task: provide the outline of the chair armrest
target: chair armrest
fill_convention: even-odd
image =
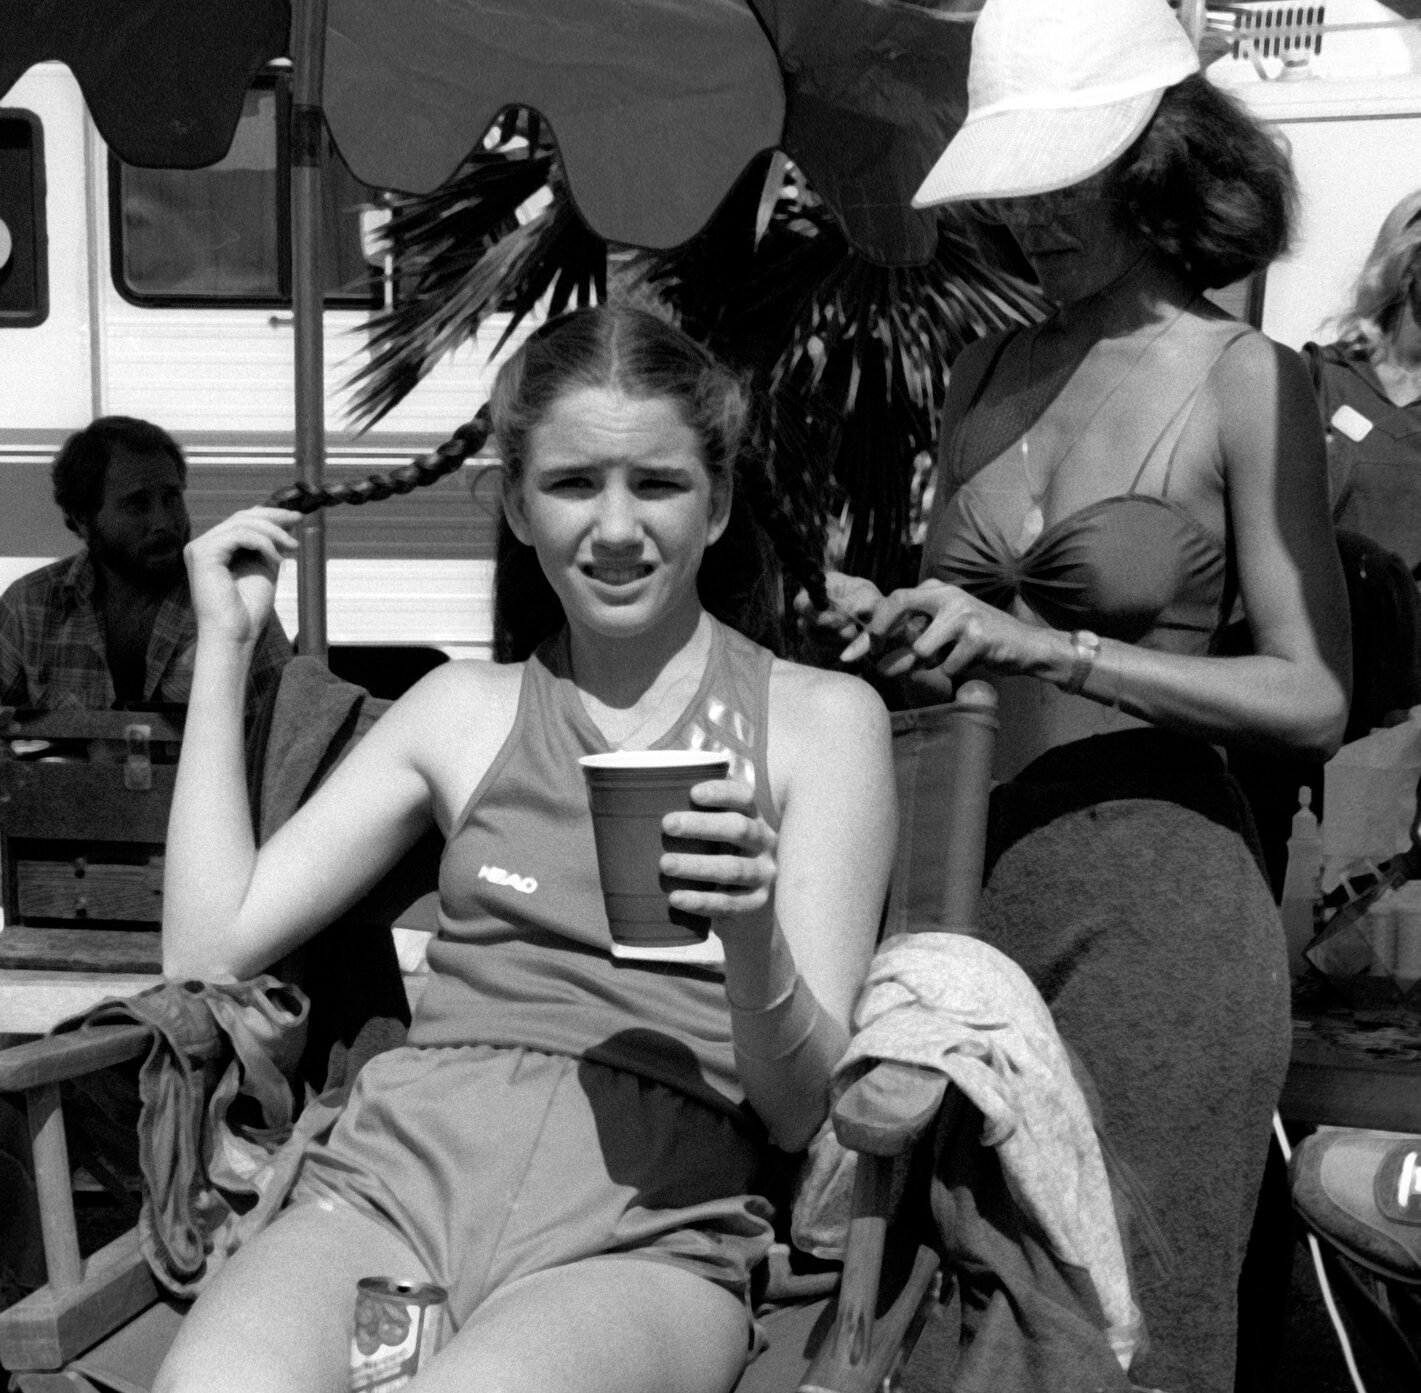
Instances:
[[[14,1046],[0,1052],[0,1091],[18,1091],[68,1080],[96,1070],[134,1058],[145,1052],[153,1039],[151,1029],[137,1024],[118,1024],[56,1035]]]
[[[935,1117],[949,1082],[939,1073],[903,1064],[880,1062],[846,1091],[832,1113],[836,1133],[844,1145],[861,1152],[856,1167],[852,1213],[847,1234],[843,1274],[834,1324],[799,1386],[801,1393],[878,1393],[901,1354],[909,1331],[935,1297],[939,1257],[924,1235],[918,1240],[911,1268],[891,1304],[882,1310],[880,1284],[889,1226],[894,1210],[894,1175],[900,1166],[895,1154],[910,1145]]]
[[[832,1110],[832,1123],[839,1142],[851,1150],[878,1156],[894,1156],[909,1148],[936,1117],[949,1082],[944,1075],[918,1066],[882,1060],[856,1081],[844,1093]]]

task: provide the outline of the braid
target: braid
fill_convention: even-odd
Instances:
[[[491,432],[491,417],[486,403],[471,420],[458,427],[449,438],[432,451],[384,475],[372,474],[360,481],[314,487],[304,481],[285,486],[270,494],[265,506],[287,509],[306,514],[342,503],[356,505],[379,501],[432,484],[454,471],[483,448]]]
[[[760,470],[746,470],[739,480],[756,519],[765,530],[782,562],[789,579],[805,590],[817,610],[828,608],[825,567],[823,557],[823,524],[818,520],[808,523],[793,512],[783,491],[772,487],[766,474]]]
[[[706,551],[698,580],[702,602],[713,615],[784,658],[802,655],[803,643],[792,605],[795,592],[803,587],[817,606],[827,605],[823,560],[823,526],[814,507],[806,507],[771,477],[763,438],[756,430],[742,448],[734,468],[735,484],[729,522],[719,541]]]

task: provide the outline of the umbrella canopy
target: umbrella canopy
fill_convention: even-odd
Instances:
[[[927,262],[935,250],[938,220],[931,211],[911,209],[909,201],[965,117],[971,26],[982,0],[752,0],[774,41],[785,81],[787,109],[781,147],[800,167],[858,252],[883,265],[915,265]]]
[[[328,0],[324,104],[334,138],[353,173],[372,186],[426,194],[451,176],[505,107],[521,104],[538,110],[556,134],[574,204],[592,229],[611,242],[662,250],[684,243],[701,230],[755,155],[777,146],[797,162],[857,250],[881,264],[920,264],[934,252],[936,219],[907,205],[964,114],[970,21],[981,0],[399,0]],[[61,59],[74,71],[105,142],[127,163],[158,167],[196,167],[220,160],[230,144],[248,85],[264,63],[289,51],[290,0],[104,0],[0,0],[0,93],[38,60]]]
[[[112,0],[97,5],[67,0],[0,0],[0,95],[35,63],[52,59],[67,63],[82,87],[88,107],[108,146],[126,163],[148,167],[195,168],[218,162],[229,149],[250,83],[265,64],[287,52],[290,12],[288,0]]]
[[[540,112],[556,136],[571,197],[587,224],[609,241],[656,249],[679,246],[701,230],[752,158],[777,146],[800,165],[857,250],[883,264],[917,264],[932,256],[937,220],[908,206],[913,193],[963,118],[971,17],[979,0],[907,0],[460,0],[402,0],[329,0],[324,105],[333,136],[352,171],[367,184],[426,194],[447,180],[505,107],[522,104]]]
[[[744,0],[466,0],[454,5],[419,0],[393,7],[384,0],[330,0],[324,105],[333,137],[356,176],[375,186],[423,195],[446,182],[506,106],[523,104],[539,112],[555,137],[570,192],[585,222],[610,241],[670,247],[698,232],[751,158],[778,141],[784,121],[784,96],[775,54]]]
[[[487,192],[466,187],[492,129],[507,155],[519,130],[538,148],[539,123],[556,136],[550,227],[522,226],[512,206],[501,224],[449,248],[468,262],[458,322],[391,347],[401,323],[384,325],[376,413],[409,389],[441,350],[471,332],[517,257],[536,251],[563,278],[605,280],[608,242],[684,257],[657,264],[651,277],[666,288],[681,281],[681,313],[698,319],[692,280],[708,304],[728,280],[746,283],[735,314],[721,304],[702,327],[748,313],[779,344],[765,385],[784,396],[798,363],[811,362],[812,417],[864,423],[864,461],[849,470],[848,495],[869,497],[863,477],[891,474],[887,511],[871,498],[856,525],[887,558],[901,530],[903,470],[880,468],[885,440],[916,452],[930,436],[946,363],[961,343],[993,326],[1034,313],[1030,289],[982,263],[938,213],[912,210],[909,200],[963,118],[971,26],[980,0],[399,0],[0,0],[0,92],[37,61],[60,59],[75,72],[102,136],[128,164],[194,168],[226,154],[252,77],[273,57],[291,55],[301,138],[291,160],[298,470],[304,483],[318,483],[321,466],[320,303],[315,227],[319,171],[308,159],[321,107],[348,167],[366,183],[427,200],[428,242],[443,245],[447,214],[483,207]],[[322,641],[319,530],[303,546],[302,635]],[[784,162],[761,159],[772,148],[791,157],[805,198],[784,201]],[[826,342],[839,345],[844,382],[823,362]],[[863,406],[866,396],[895,416],[891,430]],[[421,286],[438,266],[417,262]],[[448,296],[424,296],[442,314]],[[868,375],[880,390],[858,390]]]

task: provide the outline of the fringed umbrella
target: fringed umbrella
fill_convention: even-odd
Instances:
[[[452,176],[505,108],[518,105],[538,111],[555,136],[570,197],[581,218],[608,241],[660,250],[679,245],[700,231],[754,157],[776,147],[797,162],[858,251],[888,264],[926,261],[934,247],[935,219],[908,206],[912,194],[962,119],[971,21],[981,0],[492,0],[329,0],[325,108],[334,138],[357,177],[375,186],[428,195]]]
[[[962,118],[972,0],[400,0],[105,0],[0,0],[0,91],[33,62],[59,57],[75,71],[103,137],[128,162],[186,168],[222,157],[247,85],[263,63],[285,51],[294,62],[293,253],[297,331],[298,464],[304,480],[321,469],[320,320],[314,215],[321,108],[347,164],[366,182],[416,195],[397,206],[392,232],[402,286],[417,288],[382,324],[366,413],[387,410],[443,351],[466,338],[495,304],[526,313],[545,290],[556,307],[605,293],[609,244],[671,252],[706,227],[725,228],[675,256],[629,268],[631,276],[660,287],[688,322],[722,323],[716,342],[780,392],[775,439],[786,439],[790,414],[807,413],[795,428],[807,442],[826,429],[838,442],[831,478],[858,504],[849,550],[861,563],[879,565],[900,530],[902,455],[925,444],[945,362],[964,338],[1031,309],[1030,292],[974,258],[959,228],[940,242],[940,217],[908,208],[910,195]],[[748,243],[759,268],[720,311],[712,311],[690,273],[713,259],[715,242],[741,237],[722,214],[749,201],[759,210]],[[322,550],[312,545],[302,578],[302,632],[323,647]],[[885,404],[907,425],[886,456],[865,446],[868,402]],[[527,221],[514,215],[539,185],[552,193],[546,210]],[[755,358],[730,327],[758,323]],[[765,179],[766,151],[793,160]],[[775,275],[804,292],[792,307]],[[774,316],[789,309],[778,344]]]
[[[229,149],[249,84],[267,62],[289,54],[290,0],[105,0],[104,4],[75,0],[0,0],[0,95],[33,64],[50,59],[67,63],[82,87],[90,113],[109,147],[128,164],[168,168],[197,168],[219,161]]]

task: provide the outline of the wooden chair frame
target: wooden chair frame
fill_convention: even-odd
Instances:
[[[60,1085],[87,1072],[134,1059],[148,1049],[149,1031],[137,1025],[104,1027],[78,1035],[51,1037],[0,1051],[0,1090],[26,1095],[49,1278],[46,1286],[0,1313],[0,1357],[24,1393],[92,1388],[80,1374],[59,1372],[79,1355],[155,1303],[161,1295],[130,1231],[85,1260],[80,1255],[60,1101]],[[883,1385],[925,1300],[930,1299],[939,1258],[927,1244],[919,1244],[907,1280],[888,1311],[878,1312],[879,1284],[889,1230],[893,1168],[936,1118],[947,1087],[943,1077],[903,1065],[880,1063],[845,1093],[834,1110],[833,1125],[843,1144],[859,1153],[854,1208],[832,1327],[798,1384],[801,1393],[869,1393]],[[901,884],[915,832],[930,836],[933,874],[940,877],[938,912],[907,927],[972,933],[984,859],[986,814],[995,726],[995,693],[984,682],[967,683],[951,706],[895,715],[895,742],[946,732],[950,776],[922,807],[912,778],[899,777],[900,821],[910,838],[894,877]],[[762,1386],[753,1364],[740,1384],[740,1393],[754,1393]]]
[[[83,746],[86,757],[63,762],[31,761],[0,753],[0,856],[7,933],[0,940],[0,966],[30,970],[159,972],[157,927],[161,916],[161,858],[177,765],[150,758],[160,747],[175,749],[181,738],[181,724],[165,714],[121,711],[75,711],[21,716],[10,723],[2,738],[47,741],[58,751]],[[36,851],[47,844],[69,844],[78,859],[40,857]],[[24,912],[26,872],[29,896],[52,902],[36,914]],[[104,859],[133,860],[156,853],[151,865],[104,864]],[[145,733],[140,743],[130,744],[128,732],[137,726]],[[100,760],[89,755],[96,745],[108,756]]]
[[[834,1108],[831,1121],[840,1143],[857,1154],[854,1202],[833,1324],[798,1385],[799,1393],[876,1393],[905,1354],[904,1344],[934,1290],[940,1259],[928,1242],[918,1242],[906,1279],[888,1309],[879,1311],[880,1285],[893,1210],[895,1169],[937,1118],[949,1085],[943,1075],[903,1064],[882,1061],[845,1091]],[[988,684],[976,681],[965,684],[951,705],[895,713],[893,723],[899,815],[899,844],[891,895],[908,901],[888,911],[890,929],[974,933],[985,859],[987,814],[996,726],[996,694]],[[947,741],[947,748],[922,765],[910,756],[918,740]],[[754,1364],[740,1384],[740,1393],[758,1393]]]

